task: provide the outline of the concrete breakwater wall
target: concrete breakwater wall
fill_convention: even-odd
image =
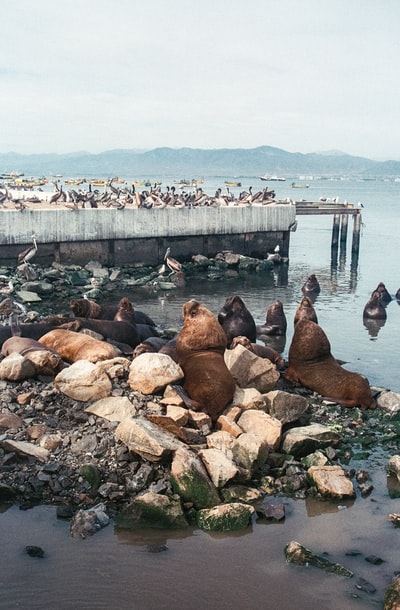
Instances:
[[[195,254],[203,254],[210,257],[223,250],[230,250],[249,256],[263,257],[279,243],[281,256],[288,256],[290,227],[295,222],[296,210],[293,204],[272,204],[264,206],[210,207],[147,209],[79,209],[74,211],[56,207],[52,209],[26,209],[22,211],[0,210],[0,264],[7,266],[16,264],[18,253],[32,243],[32,234],[36,236],[38,251],[33,261],[46,266],[55,261],[64,264],[84,264],[94,259],[107,266],[120,265],[156,265],[162,261],[166,248],[170,245],[172,255],[180,260],[189,260]]]

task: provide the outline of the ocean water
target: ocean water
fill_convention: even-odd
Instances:
[[[48,608],[96,610],[109,608],[144,610],[172,609],[201,610],[211,608],[218,610],[267,608],[273,610],[345,610],[382,607],[383,593],[398,567],[398,535],[386,518],[390,512],[400,512],[399,500],[389,499],[384,461],[377,452],[369,469],[375,491],[367,498],[358,497],[352,502],[320,502],[312,498],[296,501],[277,497],[285,504],[286,519],[278,523],[258,522],[241,533],[212,534],[193,529],[183,532],[120,532],[111,525],[86,540],[77,540],[70,537],[67,523],[56,519],[55,507],[39,507],[23,512],[14,506],[0,514],[0,535],[3,559],[0,564],[0,609],[21,608],[28,610]],[[352,223],[350,219],[347,249],[333,266],[330,249],[332,217],[298,217],[298,230],[291,234],[289,265],[267,274],[242,276],[223,281],[188,282],[186,289],[152,294],[137,290],[130,295],[137,308],[144,309],[161,325],[179,325],[182,304],[190,298],[196,298],[217,313],[229,294],[240,294],[258,322],[264,322],[267,307],[278,298],[283,302],[288,321],[288,333],[282,351],[287,354],[293,329],[293,315],[302,296],[301,287],[310,273],[315,273],[321,285],[321,292],[314,304],[321,324],[328,336],[335,356],[346,362],[346,367],[366,375],[372,385],[400,391],[397,357],[400,321],[400,307],[395,299],[387,306],[387,322],[376,331],[363,325],[362,311],[373,289],[382,280],[393,296],[400,285],[398,266],[400,183],[367,181],[324,181],[311,181],[309,189],[291,189],[290,182],[273,183],[278,197],[313,199],[339,196],[340,201],[363,202],[362,229],[358,265],[353,268],[350,255]],[[354,579],[331,575],[315,568],[297,567],[285,563],[284,546],[293,539],[354,571]],[[24,551],[25,545],[39,545],[45,549],[45,559],[30,558]],[[376,593],[367,594],[355,586],[361,576],[376,587]],[[205,180],[204,190],[209,191],[223,185],[224,176]],[[363,558],[376,554],[384,559],[384,564],[373,566]],[[240,177],[244,188],[251,184],[258,191],[258,178]],[[153,544],[165,545],[165,551],[149,552]],[[361,554],[348,556],[348,551],[355,549]]]

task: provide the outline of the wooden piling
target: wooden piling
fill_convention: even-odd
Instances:
[[[340,215],[338,214],[334,214],[333,219],[332,235],[331,246],[332,249],[337,249],[339,240]]]
[[[361,218],[361,212],[359,212],[353,215],[353,226],[352,249],[352,253],[358,253],[359,251],[360,240]]]

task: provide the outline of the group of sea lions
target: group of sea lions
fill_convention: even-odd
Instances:
[[[47,351],[44,371],[55,374],[63,367],[79,359],[98,360],[114,357],[122,352],[135,358],[144,352],[160,352],[168,354],[179,363],[184,373],[183,389],[190,407],[207,412],[214,421],[232,399],[236,384],[225,363],[224,354],[226,349],[234,349],[239,343],[260,357],[269,359],[290,383],[299,383],[325,397],[347,406],[359,406],[364,409],[376,407],[367,379],[361,375],[344,369],[332,355],[329,340],[319,324],[311,299],[321,291],[316,275],[311,275],[302,288],[303,295],[294,317],[295,329],[289,350],[287,366],[281,354],[270,346],[257,343],[257,338],[268,342],[268,337],[284,336],[288,328],[282,302],[278,300],[267,308],[265,324],[259,326],[239,295],[229,296],[217,316],[196,300],[187,301],[182,307],[183,327],[174,339],[167,341],[161,337],[153,320],[143,312],[137,311],[127,297],[122,298],[116,306],[103,306],[90,299],[74,299],[69,303],[74,317],[52,316],[40,322],[19,324],[14,320],[0,329],[0,341],[3,357],[15,351],[21,353]],[[387,297],[384,284],[380,283],[375,292],[382,303]]]

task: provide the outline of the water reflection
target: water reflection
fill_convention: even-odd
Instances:
[[[363,322],[364,326],[368,332],[368,333],[372,340],[377,338],[380,331],[384,326],[386,322],[386,320],[380,320],[363,318]]]
[[[354,505],[356,499],[345,498],[347,499],[326,500],[313,497],[310,496],[305,498],[305,504],[308,517],[313,517],[331,513],[336,513],[342,510],[350,508]]]

